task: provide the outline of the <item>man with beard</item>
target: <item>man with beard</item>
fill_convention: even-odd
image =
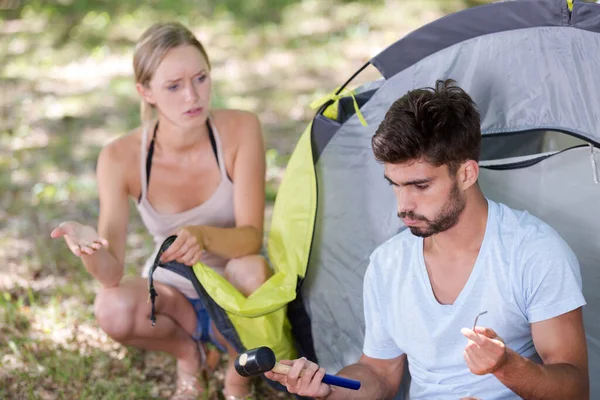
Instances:
[[[392,105],[371,141],[375,157],[384,164],[385,177],[395,192],[399,216],[408,228],[381,245],[372,253],[364,281],[364,308],[366,327],[363,354],[358,362],[341,370],[339,375],[362,381],[360,391],[334,388],[321,382],[325,370],[305,359],[284,362],[294,366],[287,375],[268,372],[266,376],[287,386],[289,392],[321,399],[393,399],[402,380],[406,358],[411,377],[410,400],[476,398],[487,399],[589,399],[589,384],[586,341],[582,319],[583,295],[578,261],[569,247],[550,226],[524,211],[518,211],[485,198],[477,183],[479,170],[478,161],[481,143],[480,116],[472,99],[451,80],[437,82],[435,87],[411,91]]]

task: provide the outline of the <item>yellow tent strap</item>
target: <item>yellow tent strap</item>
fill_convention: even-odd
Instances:
[[[567,5],[570,12],[571,11],[573,10],[573,0],[565,0],[567,1]]]
[[[342,91],[338,94],[335,93],[340,89],[338,87],[335,91],[318,99],[314,101],[310,104],[311,109],[317,109],[330,100],[334,102],[344,97],[348,94],[352,97],[355,111],[358,118],[363,126],[369,126],[360,111],[357,101],[353,92],[347,88]]]

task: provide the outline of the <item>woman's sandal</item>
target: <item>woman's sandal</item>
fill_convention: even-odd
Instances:
[[[246,394],[247,395],[239,396],[229,395],[225,393],[225,390],[222,391],[222,393],[224,397],[225,400],[251,400],[253,399],[254,391],[255,390],[251,389],[250,393]]]
[[[195,400],[202,399],[206,391],[204,385],[200,386],[201,384],[200,379],[194,374],[189,374],[182,371],[178,371],[177,384],[177,388],[173,395],[170,398],[170,400]]]
[[[178,371],[176,390],[170,398],[170,400],[194,400],[203,399],[209,382],[209,374],[213,374],[219,364],[220,358],[220,353],[215,349],[206,349],[203,343],[198,342],[198,348],[200,355],[200,370],[196,373],[192,374],[181,370]]]

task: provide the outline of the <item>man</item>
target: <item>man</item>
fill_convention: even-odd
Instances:
[[[376,159],[384,164],[385,177],[397,196],[398,215],[409,228],[381,245],[372,253],[364,281],[364,307],[366,327],[363,354],[358,362],[341,370],[339,375],[359,380],[363,384],[359,391],[334,388],[321,382],[325,370],[304,359],[285,362],[294,366],[286,376],[268,372],[266,376],[287,386],[290,392],[321,399],[393,399],[402,379],[406,356],[411,377],[410,400],[477,398],[486,399],[589,399],[587,350],[582,318],[583,295],[578,261],[569,247],[552,228],[526,212],[514,210],[485,198],[477,183],[479,171],[478,160],[481,143],[480,118],[472,99],[451,80],[437,82],[436,87],[411,91],[392,105],[371,141]],[[477,316],[481,326],[474,327]],[[298,379],[301,369],[308,370]]]

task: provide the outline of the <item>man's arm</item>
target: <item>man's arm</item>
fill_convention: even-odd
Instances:
[[[386,322],[389,318],[386,307],[391,302],[386,298],[380,299],[381,293],[389,293],[389,291],[381,288],[386,279],[386,275],[380,268],[380,253],[376,251],[371,257],[369,266],[365,274],[363,285],[363,293],[365,324],[365,336],[363,348],[363,354],[357,363],[344,368],[337,375],[361,381],[361,388],[357,391],[340,388],[334,388],[322,382],[325,371],[316,364],[303,358],[293,361],[283,362],[293,367],[286,375],[269,372],[264,375],[268,378],[277,381],[288,387],[288,392],[320,399],[334,400],[338,399],[347,400],[382,400],[394,397],[402,381],[406,359],[404,352],[400,349],[390,333]]]
[[[471,372],[480,375],[492,373],[506,386],[521,397],[530,400],[542,399],[547,400],[578,400],[589,399],[589,383],[586,339],[583,326],[582,309],[578,308],[559,316],[531,324],[532,334],[535,347],[543,362],[542,366],[537,364],[506,347],[494,331],[488,328],[477,327],[475,332],[465,328],[461,331],[469,340],[464,355]]]
[[[383,400],[393,398],[398,390],[403,378],[406,356],[404,355],[389,360],[371,358],[363,354],[358,362],[342,369],[337,375],[360,381],[362,387],[357,391],[327,385],[322,382],[325,371],[316,364],[303,358],[290,362],[282,362],[293,366],[287,375],[283,375],[269,372],[264,375],[268,378],[277,381],[286,386],[289,392],[318,399],[337,400]],[[303,376],[299,376],[301,370]]]
[[[340,399],[386,399],[393,398],[398,391],[403,378],[405,366],[406,356],[403,355],[390,360],[382,360],[369,357],[363,354],[357,363],[343,368],[337,375],[357,380],[361,382],[361,389],[351,394],[349,390],[334,388],[331,396],[326,399],[330,400]]]
[[[479,335],[466,328],[463,333],[470,339],[465,352],[465,359],[473,373],[493,373],[503,384],[522,397],[529,399],[589,399],[589,381],[586,339],[583,326],[582,307],[586,303],[581,290],[582,284],[578,260],[571,248],[548,226],[541,225],[527,231],[527,237],[517,242],[514,278],[517,286],[521,288],[520,295],[516,298],[529,322],[534,346],[544,365],[539,365],[522,357],[504,345],[491,329],[475,328]]]
[[[522,357],[512,350],[507,349],[507,360],[504,366],[500,367],[494,374],[501,382],[520,396],[531,400],[542,399],[548,400],[589,399],[589,383],[586,339],[583,326],[582,309],[578,309],[548,320],[531,324],[534,345],[544,364],[540,365]]]

